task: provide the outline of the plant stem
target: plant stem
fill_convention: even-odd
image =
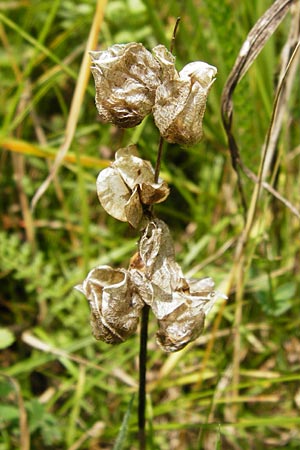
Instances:
[[[146,400],[146,374],[147,352],[148,326],[149,313],[150,307],[147,305],[145,305],[142,311],[141,323],[140,342],[139,365],[139,394],[138,417],[139,441],[139,446],[140,450],[146,450],[145,418]]]
[[[148,329],[149,313],[150,307],[147,305],[145,305],[142,310],[141,322],[140,341],[139,364],[139,394],[138,417],[138,426],[139,450],[146,450],[146,435],[145,431],[146,415],[146,374],[147,352]],[[163,144],[163,139],[164,138],[160,137],[156,162],[154,180],[156,184],[158,182],[161,163]]]
[[[145,430],[146,418],[146,376],[147,354],[148,326],[150,306],[145,305],[142,310],[140,340],[139,365],[139,394],[138,417],[138,426],[139,450],[146,450],[146,434]],[[156,183],[158,182],[161,164],[164,138],[160,137],[155,168],[154,181]],[[172,36],[170,47],[170,51],[173,51],[177,29],[179,24],[180,18],[178,17],[176,21]]]
[[[146,375],[147,353],[148,327],[149,315],[150,308],[148,305],[144,305],[142,312],[141,321],[140,341],[139,364],[139,401],[138,410],[139,450],[146,450],[146,435],[145,431],[146,415]],[[160,137],[156,162],[154,179],[156,184],[158,182],[160,170],[162,155],[163,143],[163,139],[164,138]]]
[[[155,169],[154,182],[157,183],[159,178],[160,169],[161,165],[162,154],[163,146],[163,139],[160,135],[160,139],[159,141],[157,158],[156,163]]]
[[[179,23],[181,19],[180,17],[177,17],[176,22],[174,27],[172,36],[169,50],[170,50],[171,53],[173,53],[175,43],[176,35],[179,24]]]

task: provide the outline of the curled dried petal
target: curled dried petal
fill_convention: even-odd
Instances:
[[[148,296],[144,301],[151,306],[153,312],[158,319],[162,319],[166,315],[167,315],[177,307],[173,301],[173,292],[178,289],[184,287],[183,275],[180,267],[176,262],[173,241],[169,229],[165,223],[158,219],[153,219],[146,227],[141,237],[139,244],[139,252],[140,258],[144,266],[144,286],[147,282],[151,282],[151,296]]]
[[[139,250],[141,261],[143,262],[145,269],[145,273],[152,283],[157,292],[163,292],[170,299],[170,295],[176,290],[184,287],[183,275],[180,267],[175,260],[175,254],[173,241],[168,226],[161,220],[157,219],[153,219],[146,227],[141,237],[139,244]],[[164,294],[157,294],[158,302],[163,299],[160,297]],[[152,305],[155,310],[157,308],[153,305]],[[164,300],[165,302],[167,297],[166,296]]]
[[[161,67],[162,71],[162,80],[172,80],[178,78],[179,78],[178,72],[176,71],[175,64],[175,58],[171,52],[163,45],[158,45],[152,49],[152,53],[159,63]]]
[[[202,136],[202,121],[205,113],[207,97],[212,84],[213,84],[218,69],[203,62],[198,61],[189,64],[183,68],[179,75],[172,78],[168,78],[157,88],[154,108],[153,111],[155,123],[161,134],[168,142],[186,145],[191,145],[199,142]]]
[[[139,188],[135,187],[132,192],[130,199],[126,202],[124,209],[126,220],[133,228],[137,228],[139,225],[142,219],[143,215],[143,210],[139,194],[138,189]]]
[[[164,201],[169,194],[169,189],[166,182],[160,179],[157,184],[154,181],[154,170],[149,161],[146,161],[136,156],[136,150],[134,146],[130,146],[124,149],[120,149],[116,154],[115,162],[108,168],[101,171],[97,180],[97,191],[100,202],[105,210],[111,215],[117,219],[123,221],[127,221],[136,229],[141,222],[143,217],[143,205],[149,205]]]
[[[131,43],[127,44],[117,44],[104,51],[90,52],[92,60],[92,65],[91,69],[94,77],[96,89],[96,104],[100,118],[105,123],[113,123],[122,128],[134,127],[140,123],[146,115],[150,113],[154,104],[156,87],[160,84],[160,76],[161,70],[159,64],[148,50],[140,43]]]
[[[202,61],[197,61],[187,64],[179,73],[180,79],[189,81],[194,78],[202,87],[204,89],[209,89],[215,80],[215,77],[217,73],[216,67],[210,65]]]
[[[159,330],[156,335],[158,343],[162,349],[168,352],[178,351],[184,347],[190,342],[198,338],[202,332],[204,327],[205,317],[215,302],[218,296],[214,289],[214,281],[210,278],[206,278],[199,280],[186,280],[186,287],[184,290],[180,289],[173,293],[172,301],[176,306],[170,313],[165,315],[162,319],[158,321],[159,325]]]
[[[159,327],[157,334],[157,341],[162,349],[169,352],[179,350],[198,337],[203,329],[205,316],[210,310],[218,297],[227,298],[214,290],[214,281],[210,278],[190,280],[185,278],[179,265],[176,263],[173,242],[167,225],[159,219],[153,219],[146,227],[139,243],[139,256],[131,267],[135,269],[134,281],[142,298],[151,308],[158,321]]]
[[[136,330],[139,319],[140,311],[144,304],[136,290],[131,280],[129,272],[123,269],[113,269],[108,266],[100,266],[91,270],[82,284],[77,286],[76,289],[83,293],[89,301],[91,312],[91,324],[94,337],[105,342],[114,344],[122,342],[132,335]]]
[[[205,315],[203,311],[199,310],[195,316],[194,312],[190,309],[186,309],[175,319],[172,317],[159,321],[159,329],[156,335],[156,339],[159,346],[166,352],[173,352],[178,351],[185,347],[189,343],[199,337],[202,332],[204,327]]]
[[[139,183],[140,199],[142,203],[146,205],[150,205],[160,203],[164,201],[168,196],[170,191],[166,183],[160,179],[158,183],[151,182],[145,183],[146,182]]]
[[[116,160],[114,165],[118,170],[126,185],[131,189],[133,189],[137,186],[139,187],[140,199],[142,204],[149,205],[161,202],[165,200],[169,194],[169,189],[167,183],[160,178],[156,184],[154,181],[154,177],[155,173],[151,163],[138,157],[135,152],[134,146],[129,146],[128,148],[119,150],[116,154]],[[133,152],[130,155],[130,149],[133,148]]]
[[[106,211],[113,217],[121,221],[127,222],[127,217],[125,211],[125,207],[130,199],[131,195],[131,192],[124,182],[117,170],[112,167],[108,167],[100,172],[97,179],[96,183],[97,189],[97,193],[101,204]]]
[[[151,282],[143,271],[139,269],[131,268],[130,270],[130,274],[133,282],[137,291],[142,299],[143,299],[144,303],[150,306],[152,305],[153,301],[154,294],[154,290],[153,286]]]
[[[149,275],[154,273],[157,269],[163,265],[163,262],[166,258],[175,260],[175,254],[173,242],[168,226],[163,221],[158,219],[153,219],[146,227],[141,237],[139,244],[139,251],[141,259],[143,262]]]
[[[122,148],[116,152],[115,159],[113,166],[118,169],[120,175],[125,183],[130,189],[134,189],[134,187],[142,183],[154,183],[154,170],[149,161],[144,160],[134,154],[130,154],[127,147],[125,156]],[[130,146],[130,148],[134,148],[134,146]]]

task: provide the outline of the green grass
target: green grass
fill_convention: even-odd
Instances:
[[[0,449],[69,449],[112,448],[137,449],[137,398],[138,368],[139,334],[118,347],[93,340],[89,324],[89,307],[83,296],[73,290],[91,268],[99,264],[126,267],[136,248],[138,233],[107,215],[97,200],[95,181],[99,171],[106,166],[116,150],[133,142],[137,144],[142,157],[154,163],[159,137],[151,116],[138,127],[121,133],[113,127],[99,123],[94,102],[94,87],[91,77],[83,97],[75,105],[79,114],[70,148],[60,170],[32,212],[30,206],[32,198],[47,176],[66,135],[73,96],[85,47],[96,11],[96,0],[61,2],[8,2],[0,11],[0,68],[1,72],[0,133],[1,230],[0,235],[1,302]],[[300,316],[299,219],[288,207],[264,190],[259,197],[253,221],[238,261],[236,254],[245,225],[243,211],[220,112],[222,90],[240,49],[250,29],[272,1],[203,1],[111,0],[107,3],[97,46],[103,49],[115,43],[138,41],[151,48],[159,43],[168,44],[177,15],[181,20],[174,51],[178,70],[192,60],[202,60],[218,67],[218,77],[210,93],[204,123],[205,138],[197,146],[187,149],[165,143],[162,176],[170,183],[171,195],[166,202],[156,207],[157,215],[168,223],[174,238],[178,261],[186,272],[198,277],[213,276],[219,290],[227,291],[229,298],[225,305],[221,303],[209,314],[204,334],[181,353],[163,354],[155,344],[155,317],[150,317],[148,376],[148,431],[149,449],[286,449],[299,449]],[[261,163],[263,143],[269,129],[281,61],[280,54],[288,38],[292,17],[288,14],[236,89],[234,96],[234,133],[245,165],[257,175]],[[287,103],[268,182],[299,211],[299,154],[299,70],[297,71]],[[247,203],[251,206],[255,193],[254,182],[241,175]]]

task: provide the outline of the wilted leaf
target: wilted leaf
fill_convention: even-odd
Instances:
[[[1,326],[0,331],[0,349],[3,349],[8,347],[14,343],[15,339],[15,337],[13,333],[7,328],[2,328]]]
[[[221,106],[222,120],[227,136],[229,148],[231,155],[233,169],[236,171],[238,179],[238,186],[244,210],[247,210],[245,195],[239,169],[241,167],[245,174],[256,183],[260,182],[259,178],[248,168],[243,163],[238,144],[233,133],[233,112],[234,108],[233,101],[233,95],[237,86],[250,67],[262,50],[270,37],[279,25],[293,4],[295,0],[275,0],[270,7],[258,20],[247,35],[246,39],[242,45],[233,67],[227,79],[222,93]],[[284,203],[299,217],[299,212],[271,186],[267,183],[263,181],[262,185],[277,198]]]

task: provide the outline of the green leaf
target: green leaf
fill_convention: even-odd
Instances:
[[[19,417],[19,410],[16,406],[10,405],[2,405],[4,404],[0,405],[0,422],[6,420],[4,421],[9,421],[18,419]]]
[[[113,450],[122,450],[124,446],[128,430],[128,425],[131,414],[133,404],[135,395],[132,395],[131,399],[129,403],[128,407],[123,419],[121,427],[118,434],[117,439],[113,448]]]
[[[15,337],[14,335],[9,329],[5,328],[0,328],[0,349],[4,349],[12,345],[15,341]]]
[[[0,383],[0,397],[2,400],[3,402],[4,397],[5,397],[10,394],[13,390],[13,386],[12,385],[7,379],[2,379]]]

